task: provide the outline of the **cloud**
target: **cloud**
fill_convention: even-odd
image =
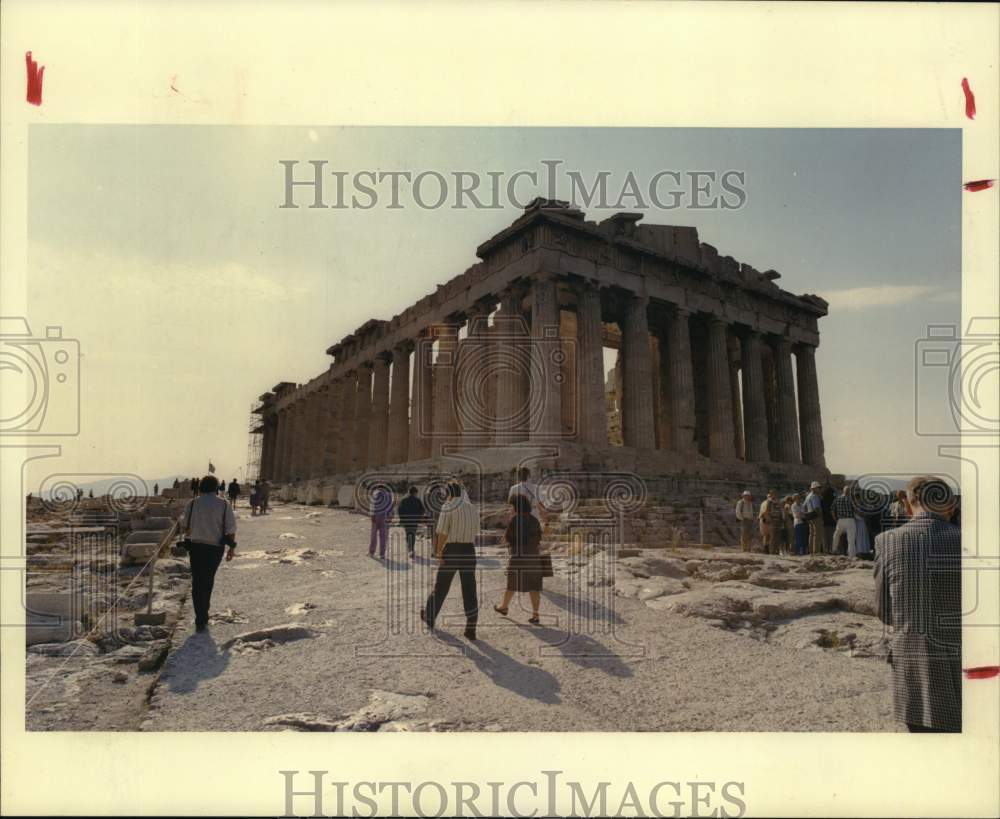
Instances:
[[[957,300],[959,292],[933,285],[883,285],[840,289],[824,291],[819,294],[829,303],[831,309],[844,310],[855,310],[899,305],[915,301],[950,301]]]

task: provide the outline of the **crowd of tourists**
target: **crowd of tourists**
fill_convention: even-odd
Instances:
[[[815,480],[807,491],[781,496],[777,489],[770,489],[758,505],[750,490],[744,490],[735,507],[735,516],[740,524],[740,549],[745,552],[758,551],[771,555],[790,556],[829,554],[874,559],[876,535],[900,526],[910,519],[903,489],[888,495],[859,486],[856,482],[846,482],[840,492]],[[956,497],[948,516],[949,523],[959,524],[960,508]]]

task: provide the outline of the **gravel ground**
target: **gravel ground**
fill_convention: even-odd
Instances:
[[[643,591],[643,576],[659,570],[633,558],[611,564],[602,553],[557,561],[557,576],[545,582],[541,627],[529,626],[515,599],[507,619],[491,610],[504,584],[502,551],[487,547],[481,560],[479,641],[464,640],[457,579],[434,635],[427,632],[416,616],[435,574],[427,542],[418,543],[418,559],[408,561],[397,529],[385,564],[367,557],[368,520],[345,511],[279,503],[266,518],[241,514],[238,557],[218,571],[210,631],[196,635],[187,603],[141,728],[149,731],[290,730],[793,731],[894,731],[886,665],[878,659],[851,656],[842,641],[828,636],[850,627],[861,636],[873,630],[869,614],[839,610],[823,614],[827,589],[810,580],[776,591],[773,576],[797,578],[795,561],[769,561],[760,581],[744,572],[707,572],[722,552],[689,555],[692,575],[667,569],[685,580],[653,578],[654,591]],[[847,566],[837,573],[854,596],[870,592],[870,572]],[[751,615],[743,623],[707,603],[729,588],[723,598]],[[772,605],[778,600],[803,599],[802,605]],[[613,570],[618,592],[606,577]]]

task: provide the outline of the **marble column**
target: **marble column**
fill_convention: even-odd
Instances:
[[[290,409],[291,422],[289,430],[289,439],[288,480],[294,482],[301,479],[301,474],[303,450],[302,444],[303,410],[303,402],[301,396],[297,396]]]
[[[528,341],[527,322],[522,309],[524,290],[520,285],[514,285],[501,294],[501,307],[494,321],[494,340],[498,354],[498,387],[496,391],[496,438],[498,442],[510,443],[527,440],[530,361],[531,348]]]
[[[750,330],[741,338],[741,359],[745,449],[747,462],[762,462],[770,460],[762,359],[762,344],[760,332]]]
[[[767,426],[768,450],[772,461],[780,461],[778,454],[780,450],[777,400],[775,367],[772,347],[768,340],[763,339],[761,346],[761,360],[763,376],[765,404]]]
[[[258,471],[258,478],[261,480],[267,479],[270,474],[270,469],[269,462],[273,448],[275,427],[274,429],[273,420],[270,415],[261,413],[261,438],[260,459]]]
[[[414,375],[412,389],[412,402],[408,459],[411,461],[425,459],[431,455],[431,434],[433,430],[433,376],[432,349],[433,337],[425,331],[416,342],[413,357]]]
[[[677,307],[667,317],[666,336],[666,373],[669,386],[670,442],[671,449],[685,454],[695,451],[695,392],[692,367],[692,358],[690,342],[689,310]]]
[[[624,300],[621,326],[623,361],[622,431],[623,445],[640,449],[652,449],[656,447],[653,415],[652,368],[647,315],[648,298],[629,294]]]
[[[409,426],[410,356],[413,346],[411,342],[405,342],[395,347],[392,357],[391,395],[389,409],[389,424],[386,463],[391,464],[405,463],[408,458],[410,430]]]
[[[304,429],[304,441],[305,453],[303,473],[303,478],[315,478],[321,475],[322,469],[323,450],[325,445],[325,434],[324,425],[321,420],[323,416],[324,388],[315,388],[306,400],[306,421]]]
[[[353,466],[354,470],[366,470],[369,465],[369,431],[371,422],[373,362],[366,362],[359,365],[357,387],[355,397],[354,420],[355,453]]]
[[[577,390],[578,386],[577,367],[577,316],[573,311],[559,309],[560,340],[559,344],[563,359],[558,370],[560,381],[560,434],[563,439],[569,441],[579,441],[579,404]]]
[[[742,350],[739,339],[730,334],[727,340],[729,352],[731,403],[733,414],[733,419],[736,454],[738,458],[746,459],[743,412],[741,395],[740,376]]]
[[[326,403],[326,415],[324,433],[325,445],[322,471],[324,475],[333,475],[340,472],[340,450],[343,444],[343,440],[341,428],[341,416],[344,382],[343,378],[331,381],[327,390]]]
[[[452,318],[449,322],[438,326],[436,330],[438,348],[433,371],[433,388],[434,398],[432,455],[440,455],[446,447],[452,447],[457,443],[458,433],[454,373],[458,341],[459,324],[457,318]]]
[[[387,354],[382,353],[375,357],[373,371],[373,387],[369,428],[368,467],[375,467],[385,465],[388,430],[389,395],[390,383],[390,360]]]
[[[456,341],[455,367],[452,372],[455,416],[457,434],[456,443],[466,449],[481,445],[488,432],[487,418],[491,409],[487,403],[486,385],[494,364],[490,359],[490,337],[488,331],[488,316],[490,305],[478,301],[465,311],[466,334],[464,339]]]
[[[802,461],[805,464],[818,467],[825,467],[825,460],[819,395],[814,346],[802,344],[796,347],[796,364]]]
[[[531,362],[529,438],[534,442],[554,442],[561,438],[561,370],[562,355],[560,337],[558,293],[556,279],[550,275],[540,274],[532,284]]]
[[[709,456],[714,459],[734,458],[736,454],[733,420],[727,338],[727,323],[722,319],[714,316],[709,318],[706,356],[707,372],[707,401],[709,413]]]
[[[580,286],[576,291],[577,307],[577,364],[578,384],[576,413],[579,430],[579,438],[582,443],[602,447],[608,445],[606,405],[604,385],[602,311],[600,292],[596,286],[588,282]]]
[[[788,339],[782,338],[773,345],[776,388],[777,432],[778,447],[776,460],[786,463],[801,463],[799,431],[792,359],[792,345]]]
[[[268,479],[278,482],[285,481],[285,462],[287,449],[288,416],[287,409],[281,409],[276,412],[277,422],[277,430],[272,473]]]
[[[353,471],[356,453],[355,416],[357,400],[357,391],[358,375],[356,371],[351,371],[344,376],[341,393],[340,416],[340,440],[338,445],[337,464],[337,472],[343,474]]]

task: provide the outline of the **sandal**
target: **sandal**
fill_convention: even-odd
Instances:
[[[494,604],[493,608],[495,612],[499,613],[504,616],[508,616],[508,608],[502,608],[495,605]]]
[[[540,620],[538,616],[533,616],[527,621],[529,624],[536,625],[540,625]]]

